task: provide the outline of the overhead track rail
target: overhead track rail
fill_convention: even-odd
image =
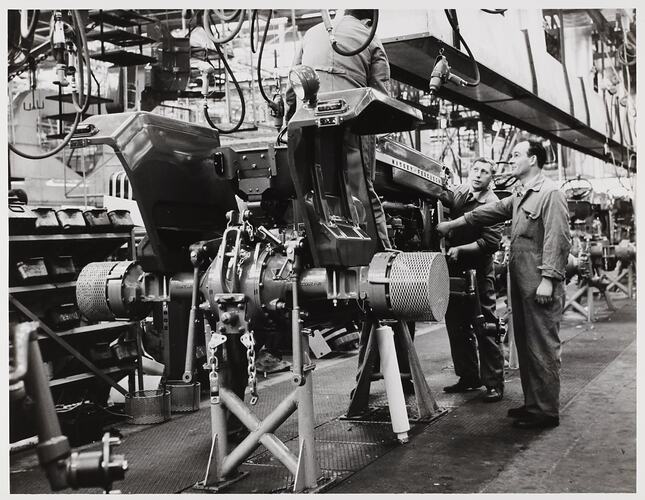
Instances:
[[[460,86],[442,86],[437,95],[486,115],[590,155],[607,161],[610,153],[623,167],[635,170],[635,151],[627,145],[618,142],[597,131],[573,116],[482,64],[478,63],[481,79],[480,85],[476,87]],[[470,57],[439,39],[426,33],[412,35],[382,40],[389,59],[393,78],[420,89],[428,89],[430,81],[430,70],[434,65],[436,56],[442,49],[457,74],[470,74],[472,65]]]

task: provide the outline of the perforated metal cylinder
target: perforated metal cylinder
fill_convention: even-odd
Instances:
[[[142,303],[139,299],[137,290],[140,286],[140,278],[143,272],[140,266],[132,261],[111,262],[92,262],[82,269],[77,278],[76,291],[77,304],[81,313],[88,319],[92,321],[106,321],[118,319],[142,319],[148,312],[151,306],[146,303]]]
[[[125,410],[126,414],[133,418],[128,422],[132,424],[143,425],[162,423],[169,419],[171,415],[170,390],[141,390],[125,396]]]
[[[116,263],[114,262],[95,262],[89,264],[82,269],[77,278],[76,291],[77,304],[82,314],[91,321],[109,320],[114,319],[114,315],[110,309],[107,299],[107,279]]]
[[[186,383],[180,380],[171,380],[166,382],[166,387],[170,392],[171,408],[171,412],[190,412],[199,410],[200,396],[200,382]]]
[[[375,313],[383,318],[393,318],[409,321],[438,321],[444,318],[448,306],[449,294],[449,279],[447,263],[443,254],[432,252],[383,252],[375,255],[370,264],[368,274],[368,293],[370,305]]]

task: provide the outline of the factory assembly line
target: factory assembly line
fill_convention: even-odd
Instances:
[[[67,148],[75,155],[103,154],[129,195],[88,205],[88,190],[76,200],[84,230],[62,218],[75,208],[64,205],[47,228],[47,202],[22,201],[10,191],[10,315],[10,493],[44,493],[60,491],[141,493],[513,493],[636,492],[636,218],[630,198],[605,196],[583,175],[566,178],[562,146],[624,170],[631,182],[635,176],[635,144],[626,144],[632,95],[607,136],[596,131],[587,105],[586,140],[530,120],[489,96],[495,61],[476,62],[468,28],[472,20],[451,9],[444,14],[454,43],[435,51],[431,35],[423,47],[407,34],[395,34],[407,12],[375,11],[355,51],[342,47],[341,17],[321,10],[299,20],[319,17],[335,57],[348,58],[384,46],[395,78],[426,93],[429,105],[364,86],[322,91],[326,70],[302,63],[290,67],[282,88],[276,53],[271,98],[262,87],[262,54],[271,25],[289,18],[296,33],[296,11],[183,11],[171,18],[185,29],[189,56],[180,61],[183,44],[171,41],[172,23],[162,28],[158,62],[148,62],[166,90],[147,89],[132,107],[128,102],[127,79],[123,110],[87,113],[98,71],[88,44],[102,40],[109,22],[131,36],[143,57],[141,24],[162,25],[164,11],[51,11],[42,27],[44,11],[10,11],[10,83],[51,55],[60,92],[70,80],[74,123],[44,155],[16,140],[10,143],[13,176],[23,160],[32,165]],[[447,200],[465,180],[451,142],[460,145],[459,130],[472,121],[479,134],[479,153],[497,167],[490,189],[500,198],[525,196],[513,167],[522,129],[558,145],[558,158],[549,159],[563,178],[559,190],[567,210],[571,246],[561,282],[566,290],[561,321],[560,424],[544,429],[514,429],[506,411],[527,404],[526,368],[518,361],[510,294],[515,220],[499,227],[491,275],[497,296],[495,324],[484,314],[478,270],[455,273],[449,233],[445,238],[436,225],[454,218]],[[453,300],[460,300],[474,343],[489,336],[504,356],[503,385],[495,404],[484,404],[477,387],[452,392],[454,351],[442,323]],[[248,86],[258,84],[273,141],[255,140],[242,125],[254,98],[248,100],[230,65],[244,37],[258,60]],[[78,268],[53,281],[52,290],[67,289],[70,318],[59,324],[27,294],[46,289],[50,282],[36,275],[40,255],[52,279],[49,251],[68,257]],[[202,109],[186,120],[156,112],[182,92]],[[443,142],[452,126],[456,131],[439,152],[424,154],[421,132],[440,129]],[[191,72],[191,34],[203,33],[206,65]],[[485,154],[483,126],[487,111],[502,126],[491,133],[491,155]],[[231,129],[213,101],[214,81],[224,90]],[[409,57],[431,62],[425,69],[407,64],[400,43],[410,43]],[[482,10],[477,14],[502,23],[508,9]],[[71,246],[44,250],[37,245],[69,237]],[[296,96],[295,112],[284,117],[291,90]],[[82,241],[94,238],[106,247],[85,250]],[[84,426],[95,428],[94,439],[77,438]],[[379,228],[386,222],[390,246],[382,244]],[[542,96],[535,115],[552,112]],[[430,27],[443,12],[425,11]],[[555,120],[578,119],[572,113],[557,112]],[[47,32],[44,49],[32,41]],[[100,182],[83,170],[82,182]],[[242,108],[231,113],[235,93]],[[632,33],[619,11],[626,37]],[[364,145],[374,137],[374,152]],[[374,155],[371,177],[366,166]]]

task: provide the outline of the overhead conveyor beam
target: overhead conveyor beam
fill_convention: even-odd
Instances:
[[[609,148],[617,162],[626,167],[631,163],[631,168],[635,170],[634,150],[606,136],[579,119],[482,64],[478,62],[482,82],[476,87],[460,87],[445,85],[438,91],[438,96],[467,107],[486,115],[518,127],[595,157],[606,160],[605,147]],[[429,79],[436,57],[442,48],[455,74],[467,76],[472,74],[472,63],[467,55],[428,33],[382,39],[389,59],[393,78],[420,89],[428,89]],[[537,78],[533,67],[533,90],[537,90]],[[571,78],[571,85],[581,85],[576,78]],[[589,121],[588,111],[586,120]]]

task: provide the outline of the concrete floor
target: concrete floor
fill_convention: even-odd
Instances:
[[[636,371],[635,310],[633,304],[623,304],[621,309],[602,321],[592,325],[574,326],[578,318],[568,314],[561,334],[565,344],[563,349],[562,406],[560,426],[554,429],[539,431],[521,431],[510,427],[511,420],[505,417],[506,409],[522,402],[518,374],[514,371],[507,371],[505,400],[495,405],[483,405],[475,395],[469,401],[459,401],[446,417],[430,425],[407,445],[394,450],[386,456],[350,477],[332,491],[336,493],[378,492],[383,493],[422,493],[472,492],[492,493],[636,492]],[[573,351],[583,343],[588,343],[594,351],[611,350],[611,362],[595,362],[598,372],[594,373]],[[581,371],[592,376],[587,380],[575,380],[577,387],[570,387]],[[440,404],[448,402],[447,395],[437,394]]]
[[[440,388],[455,381],[445,329],[441,324],[419,324],[415,344],[427,380],[439,405],[449,410],[436,421],[414,425],[409,444],[401,445],[392,443],[391,429],[384,425],[385,436],[369,457],[357,446],[337,472],[330,493],[487,493],[636,492],[636,303],[615,293],[616,311],[610,313],[601,301],[596,302],[597,323],[587,324],[575,313],[566,313],[561,330],[563,345],[561,424],[558,428],[540,431],[525,431],[512,428],[506,414],[507,409],[522,403],[518,370],[506,371],[506,392],[503,402],[485,405],[480,399],[481,391],[448,395]],[[345,411],[356,363],[355,355],[347,354],[317,361],[315,376],[318,455],[323,469],[334,469],[332,457],[341,446],[325,441],[322,430],[346,425],[337,419]],[[178,430],[178,442],[190,440],[199,447],[186,468],[203,469],[209,443],[199,434],[208,432],[208,403],[203,403],[201,411],[190,416],[173,417],[171,422],[147,429],[134,426],[122,429],[126,435],[120,454],[126,452],[128,443],[147,433],[165,440],[154,446],[172,446],[172,425]],[[154,485],[141,483],[153,472],[170,482],[168,471],[181,472],[163,454],[156,454],[154,467],[148,470],[150,448],[138,448],[133,444],[127,455],[131,465],[123,489],[124,493],[181,492],[195,479],[187,478],[184,486],[167,484],[154,490]],[[33,451],[11,456],[11,493],[47,492],[48,488]],[[289,384],[289,372],[263,379],[259,386],[261,402],[280,395]],[[233,493],[268,491],[250,476],[237,484]],[[296,433],[293,418],[285,423],[280,437],[291,448]],[[374,383],[371,394],[382,392],[382,383]],[[260,467],[262,455],[250,462]]]

